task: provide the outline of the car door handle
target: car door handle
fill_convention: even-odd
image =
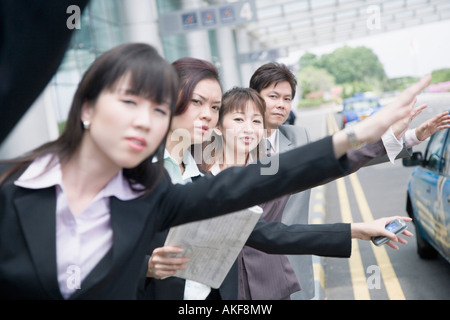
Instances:
[[[430,193],[431,189],[430,186],[427,186],[426,188],[426,192],[429,193]]]

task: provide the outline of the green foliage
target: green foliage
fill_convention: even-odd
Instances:
[[[432,84],[443,82],[450,81],[450,68],[446,68],[442,69],[436,70],[431,73],[432,77]]]
[[[332,87],[337,85],[343,88],[341,98],[352,97],[355,93],[364,92],[373,92],[378,95],[383,92],[396,91],[400,91],[418,80],[418,78],[412,77],[403,77],[388,79],[383,66],[376,55],[371,49],[362,46],[353,48],[348,46],[344,46],[335,50],[331,53],[323,55],[319,57],[312,53],[306,53],[299,59],[300,71],[298,74],[299,86],[302,93],[302,99],[308,93],[316,91],[328,91]],[[448,81],[450,81],[450,68],[432,71],[432,84]],[[322,103],[321,99],[304,99],[299,102],[299,107],[316,105]]]
[[[303,99],[299,100],[297,107],[298,108],[304,108],[318,106],[324,103],[325,102],[323,98],[319,98],[315,99]]]
[[[349,83],[345,83],[342,85],[343,89],[342,96],[343,99],[350,97],[352,97],[355,93],[368,92],[378,91],[372,84],[364,82],[358,81],[354,81]]]
[[[318,62],[318,58],[315,54],[309,53],[308,52],[306,53],[300,57],[299,62],[301,70],[311,66],[315,66]]]
[[[335,50],[331,53],[322,55],[315,64],[315,66],[326,69],[335,79],[337,84],[360,82],[369,82],[374,80],[383,81],[386,79],[386,75],[383,66],[371,49],[362,46],[354,48],[348,46],[344,46]]]
[[[334,77],[328,73],[326,69],[320,69],[311,65],[301,69],[297,76],[298,82],[302,92],[303,99],[307,93],[318,91],[327,91],[331,89],[335,84]]]
[[[393,78],[389,79],[385,82],[383,86],[383,90],[387,92],[392,91],[401,91],[403,90],[410,85],[418,81],[418,78],[414,77],[399,77],[397,78]]]
[[[299,100],[298,105],[297,103],[297,108],[305,108],[318,106],[326,103],[330,103],[341,104],[342,102],[342,100],[340,99],[332,98],[328,100],[326,100],[323,98],[317,98],[313,99],[303,99]]]

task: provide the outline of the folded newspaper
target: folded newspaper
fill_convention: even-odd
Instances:
[[[182,278],[199,282],[207,285],[213,288],[218,288],[221,284],[226,276],[255,226],[262,213],[262,207],[255,206],[250,208],[209,219],[206,219],[181,225],[171,228],[166,239],[165,245],[176,246],[182,248],[183,252],[180,256],[188,257],[189,261],[186,265],[186,269],[177,271],[176,276]]]

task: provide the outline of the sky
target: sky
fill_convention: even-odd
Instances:
[[[372,49],[383,65],[386,73],[389,78],[393,78],[407,76],[413,76],[420,77],[430,73],[435,69],[450,68],[450,19],[438,22],[425,24],[413,27],[390,32],[381,33],[370,37],[357,39],[345,42],[308,49],[308,51],[319,56],[323,54],[330,53],[336,49],[345,45],[352,47],[361,46],[365,46]],[[297,62],[300,57],[306,52],[304,51],[290,52],[289,56],[281,61],[287,64]]]

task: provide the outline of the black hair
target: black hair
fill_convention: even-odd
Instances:
[[[249,87],[255,90],[260,93],[264,89],[268,87],[272,84],[276,85],[281,82],[286,81],[291,85],[292,100],[295,97],[297,85],[297,81],[295,76],[289,68],[285,64],[274,62],[270,62],[261,66],[255,71],[250,80]]]
[[[61,163],[71,158],[80,146],[84,132],[81,120],[82,107],[87,102],[94,102],[104,90],[113,91],[121,79],[128,76],[130,89],[133,93],[158,103],[168,103],[173,115],[178,94],[179,85],[178,76],[173,68],[152,46],[141,43],[130,43],[117,46],[98,57],[91,65],[84,74],[75,93],[64,130],[58,139],[45,144],[17,159],[7,161],[15,165],[1,176],[0,183],[13,173],[26,167],[35,159],[50,153],[58,157]],[[154,185],[164,170],[161,160],[152,164],[152,158],[163,159],[165,144],[164,138],[154,153],[136,167],[123,170],[124,174],[133,189],[139,184],[148,190]]]

